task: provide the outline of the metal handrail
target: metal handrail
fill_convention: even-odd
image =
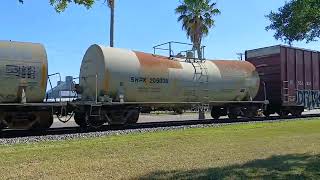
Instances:
[[[153,45],[154,55],[156,54],[156,50],[162,50],[169,51],[169,55],[167,56],[171,57],[175,57],[174,52],[172,49],[172,45],[174,44],[178,44],[183,45],[193,46],[193,44],[180,42],[174,41],[171,41],[164,43],[154,46]],[[201,51],[202,55],[201,60],[205,59],[204,56],[205,52],[204,50],[206,46],[201,46]],[[182,52],[186,52],[193,51],[195,55],[195,51],[194,49],[192,50],[180,51]],[[162,47],[166,45],[170,46],[168,48],[164,48]],[[188,57],[185,58],[188,59]],[[197,59],[199,59],[198,57]]]
[[[48,76],[48,80],[50,84],[51,88],[51,93],[53,93],[53,89],[52,84],[50,78],[52,76],[58,75],[59,77],[59,81],[61,81],[61,74],[59,73],[54,73],[49,75]],[[59,93],[59,97],[61,103],[62,102],[61,93]],[[56,98],[54,98],[54,99],[56,103]]]
[[[265,102],[267,99],[267,95],[266,84],[263,80],[262,84],[263,82],[263,86],[264,90],[263,88],[264,92],[264,98]]]

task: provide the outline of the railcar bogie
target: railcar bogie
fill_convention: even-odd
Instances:
[[[37,121],[35,121],[31,128],[34,129],[48,129],[52,126],[53,122],[53,117],[52,112],[46,111],[41,111],[37,112],[33,112],[33,115],[36,117]]]
[[[290,108],[291,111],[290,112],[293,116],[300,117],[304,111],[304,107],[294,107]]]
[[[290,115],[290,114],[295,117],[300,117],[304,111],[304,107],[300,106],[285,106],[270,104],[272,105],[268,105],[266,109],[263,112],[263,114],[267,117],[268,117],[272,114],[278,113],[277,114],[282,117],[286,117]]]
[[[91,127],[98,128],[107,123],[109,125],[117,125],[134,124],[138,121],[140,113],[140,107],[129,105],[131,106],[123,105],[109,105],[111,104],[103,105],[94,104],[88,105],[84,105],[77,103],[77,109],[75,110],[74,119],[77,125],[81,127]]]
[[[17,129],[46,129],[50,128],[53,123],[53,116],[51,110],[40,110],[38,111],[35,109],[28,111],[21,109],[19,111],[15,110],[6,110],[1,113],[1,117],[0,122],[2,128]]]
[[[261,111],[263,112],[266,108],[267,105],[262,103],[261,104],[257,103],[249,104],[251,103],[247,103],[243,104],[226,104],[223,106],[217,107],[219,106],[213,106],[211,109],[211,114],[212,118],[217,119],[218,119],[222,116],[227,116],[231,119],[236,119],[239,117],[244,117],[251,118],[258,117]]]

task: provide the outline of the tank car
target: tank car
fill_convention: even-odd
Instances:
[[[28,129],[32,127],[50,127],[52,123],[52,116],[47,107],[37,104],[39,103],[43,103],[46,91],[48,74],[48,65],[46,52],[44,46],[40,44],[20,42],[0,41],[0,87],[1,85],[0,94],[0,129],[6,127],[17,129]]]
[[[259,88],[260,80],[254,66],[250,63],[245,61],[217,60],[202,60],[191,57],[167,57],[158,55],[123,49],[106,47],[99,45],[92,45],[85,53],[81,66],[78,93],[82,95],[79,104],[85,104],[75,112],[75,120],[79,125],[84,126],[89,122],[96,124],[107,122],[114,124],[134,123],[138,120],[140,108],[146,106],[187,108],[193,105],[205,105],[210,107],[212,116],[218,118],[223,115],[228,115],[234,118],[241,115],[248,116],[252,116],[256,114],[258,109],[262,107],[265,103],[261,101],[257,102],[251,101],[256,95]],[[92,102],[93,106],[87,103]]]

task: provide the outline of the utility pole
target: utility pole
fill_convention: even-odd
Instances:
[[[110,20],[110,47],[114,47],[114,16],[115,4],[115,0],[108,0],[108,5],[110,9],[111,13]]]

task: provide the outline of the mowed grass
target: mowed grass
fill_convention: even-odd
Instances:
[[[216,128],[193,129],[163,132],[126,135],[89,139],[55,142],[48,142],[24,145],[0,146],[0,179],[203,179],[207,178],[218,179],[246,179],[250,178],[257,179],[283,178],[288,179],[320,179],[320,120],[300,120],[298,121],[233,125]]]

